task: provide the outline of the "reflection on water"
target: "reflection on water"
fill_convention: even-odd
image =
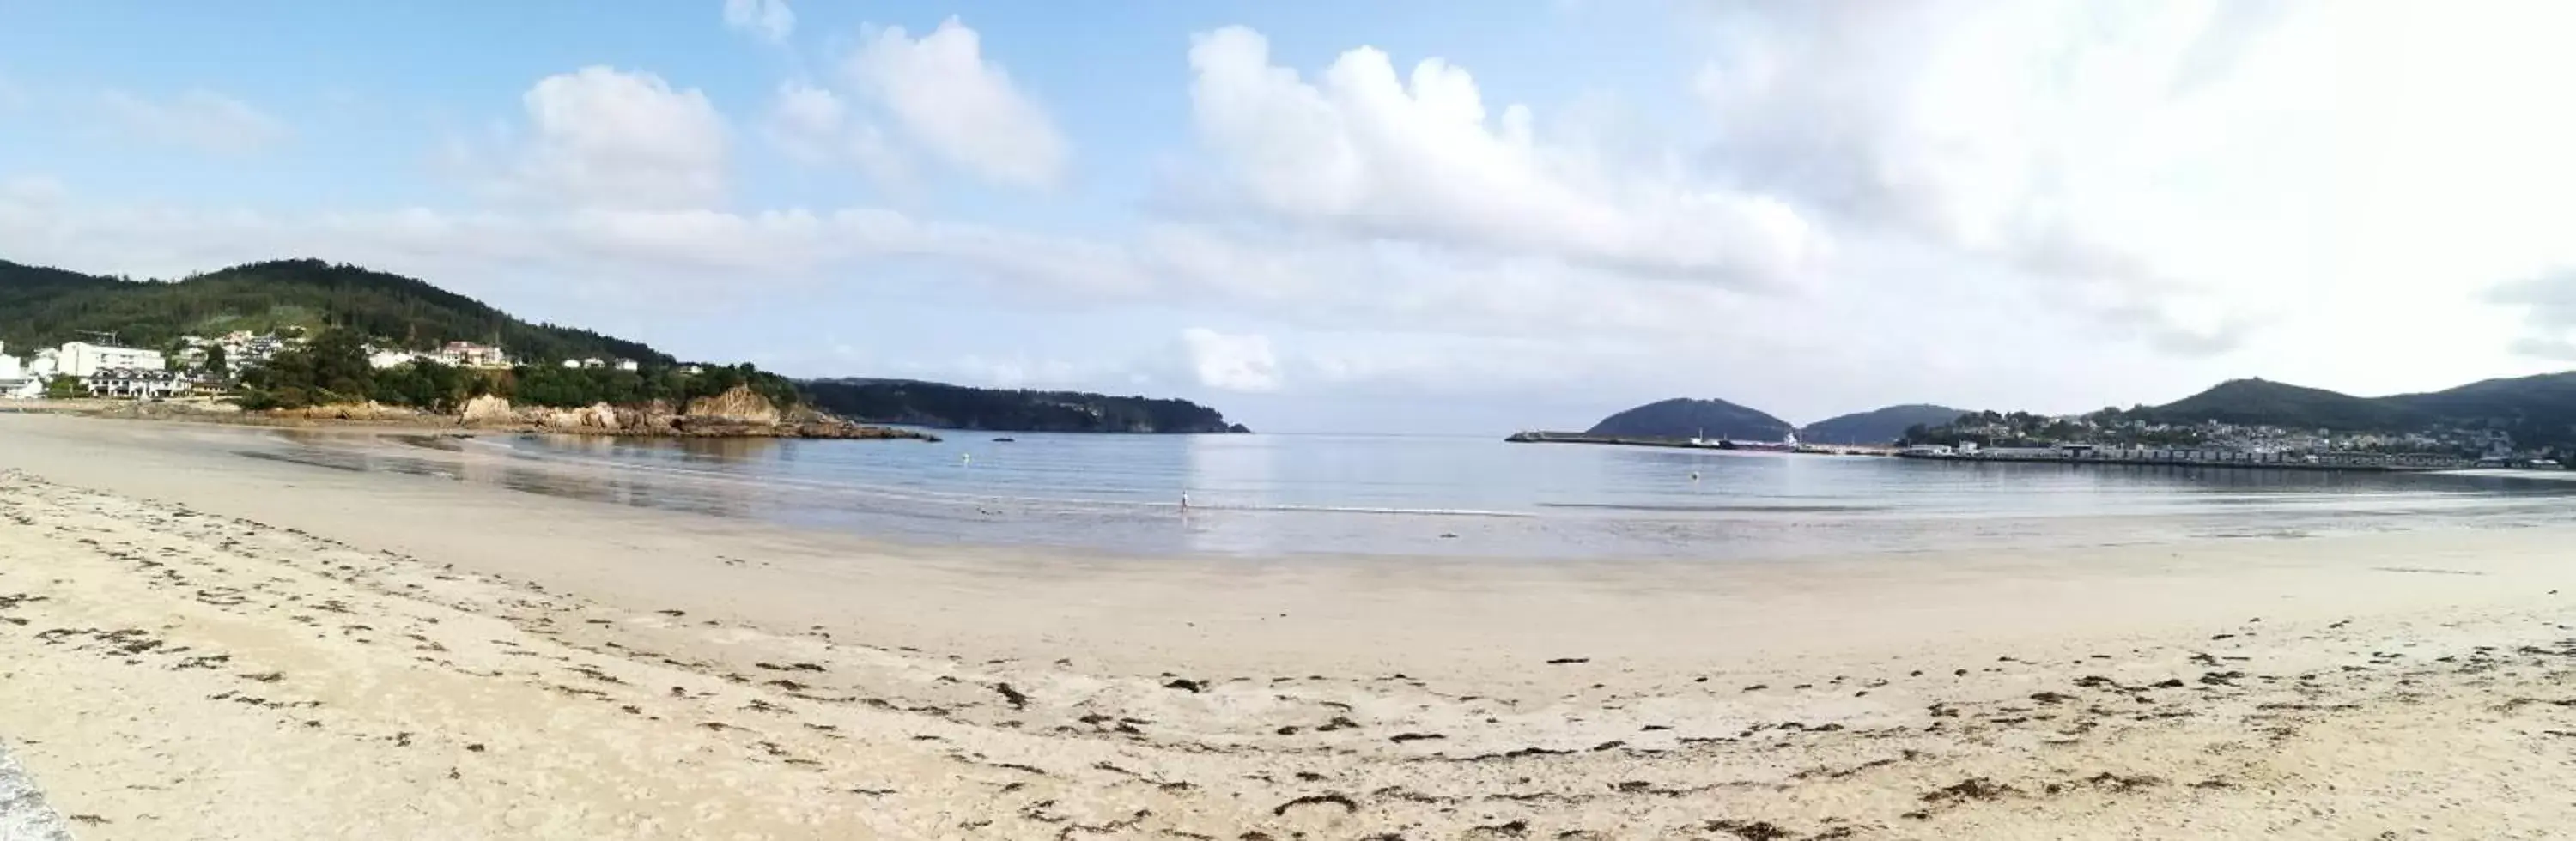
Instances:
[[[863,442],[760,439],[652,439],[541,435],[362,437],[285,430],[277,448],[243,455],[337,469],[428,476],[588,501],[841,529],[897,540],[1074,546],[1121,552],[1274,555],[1302,553],[1564,557],[1748,558],[1981,547],[2147,543],[2189,539],[2269,539],[2443,526],[2506,527],[2563,522],[2576,484],[2503,478],[2146,466],[1962,463],[1582,446],[1508,445],[1488,440],[1357,436],[1214,436],[1016,435],[1017,441]]]

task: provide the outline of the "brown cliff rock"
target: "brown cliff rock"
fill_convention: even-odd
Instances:
[[[775,425],[781,421],[780,412],[771,402],[746,386],[737,386],[718,395],[689,402],[685,415],[693,419],[710,419],[742,424]]]

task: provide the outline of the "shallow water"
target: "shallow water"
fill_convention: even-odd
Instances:
[[[1142,436],[1013,434],[1011,443],[968,432],[941,443],[523,436],[411,440],[402,452],[346,447],[325,436],[293,436],[267,457],[487,483],[522,491],[845,530],[898,540],[1059,546],[1125,553],[1448,555],[1538,558],[1771,558],[1992,547],[2099,545],[2216,538],[2267,539],[2397,529],[2516,526],[2576,521],[2576,483],[2486,477],[2167,467],[1971,463],[1574,445],[1518,445],[1477,438],[1314,435]]]

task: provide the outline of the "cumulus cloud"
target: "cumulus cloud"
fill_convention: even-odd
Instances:
[[[1822,247],[1820,234],[1791,206],[1769,196],[1720,188],[1661,173],[1628,172],[1574,150],[1540,143],[1532,110],[1516,104],[1490,114],[1469,71],[1429,58],[1400,77],[1387,54],[1368,47],[1346,52],[1311,82],[1272,62],[1267,40],[1249,28],[1231,27],[1196,36],[1191,51],[1193,116],[1201,142],[1215,158],[1234,197],[1279,218],[1365,236],[1417,240],[1470,250],[1552,257],[1618,271],[1694,278],[1748,289],[1776,285],[1808,263]]]
[[[842,69],[848,84],[887,113],[895,127],[922,152],[996,183],[1028,187],[1056,185],[1070,157],[1070,147],[1043,108],[1020,89],[1000,63],[984,58],[980,35],[952,17],[918,39],[899,26],[879,30],[849,57]]]
[[[1193,326],[1183,331],[1181,338],[1194,376],[1200,386],[1228,391],[1263,392],[1277,390],[1281,384],[1278,361],[1266,336],[1255,334],[1228,334]]]
[[[726,191],[727,131],[724,121],[704,94],[694,89],[676,90],[656,74],[595,66],[539,80],[522,98],[532,136],[508,186],[523,197],[581,208],[701,208],[719,201]]]
[[[776,287],[824,281],[852,265],[913,261],[948,276],[984,283],[1033,300],[1132,300],[1153,288],[1153,275],[1123,249],[1087,241],[975,225],[934,222],[883,209],[785,210],[740,214],[715,211],[597,208],[555,210],[456,212],[420,208],[367,212],[282,213],[87,204],[62,196],[60,185],[29,179],[43,191],[0,191],[0,251],[22,259],[90,271],[161,277],[286,255],[311,255],[463,283],[498,274],[546,273],[574,277],[612,278],[637,288],[699,289],[710,275]]]
[[[856,114],[843,97],[827,88],[791,81],[780,85],[768,122],[767,135],[788,157],[806,165],[855,164],[878,186],[905,187],[911,184],[911,164],[907,156],[877,125]]]
[[[839,96],[828,90],[792,80],[780,86],[772,112],[770,124],[771,137],[789,156],[806,163],[820,163],[837,157],[848,117],[848,109]]]
[[[723,8],[724,21],[728,28],[751,34],[773,43],[783,43],[794,33],[796,17],[786,0],[725,0]]]
[[[2296,201],[2300,190],[2325,189],[2305,155],[2329,137],[2303,121],[2333,91],[2317,88],[2315,44],[2282,36],[2283,4],[2269,2],[2125,5],[1930,0],[1903,4],[1816,4],[1706,3],[1722,43],[1694,83],[1719,139],[1709,161],[1856,231],[1879,231],[1990,260],[2033,281],[2028,289],[2176,352],[2211,353],[2232,349],[2257,319],[2197,320],[2167,304],[2235,281],[2220,260],[2193,258],[2235,221],[2224,210],[2261,212],[2265,206],[2226,207],[2232,193]],[[2301,232],[2289,229],[2273,248],[2296,247]]]
[[[291,132],[285,123],[236,98],[204,90],[190,91],[166,98],[157,99],[113,89],[100,95],[99,105],[118,133],[143,141],[178,146],[212,154],[241,155],[264,151],[289,140]]]

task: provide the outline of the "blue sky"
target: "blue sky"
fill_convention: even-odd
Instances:
[[[687,357],[750,360],[793,374],[891,376],[1190,396],[1265,429],[1488,433],[1580,424],[1627,405],[1677,394],[1727,397],[1802,422],[1899,401],[2066,411],[2176,397],[2227,376],[2258,375],[2372,394],[2562,367],[2576,354],[2576,286],[2554,200],[2576,176],[2557,152],[2576,130],[2504,104],[2547,95],[2549,5],[2492,3],[2436,15],[2406,4],[1925,2],[1787,4],[1700,0],[1362,3],[661,1],[620,3],[0,2],[0,258],[159,278],[276,256],[318,256],[412,274],[524,315],[635,336]]]

